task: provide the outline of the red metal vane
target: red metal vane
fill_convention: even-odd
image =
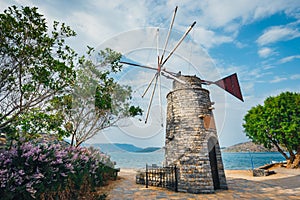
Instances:
[[[238,80],[237,74],[235,73],[231,75],[217,81],[213,82],[215,84],[226,91],[234,96],[244,102],[240,87]]]

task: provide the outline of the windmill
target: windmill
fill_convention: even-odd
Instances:
[[[179,171],[178,184],[178,191],[192,193],[212,193],[217,189],[227,189],[227,186],[216,127],[214,123],[214,119],[212,109],[213,102],[210,102],[209,91],[201,86],[204,85],[216,85],[243,102],[243,98],[236,73],[216,81],[204,80],[195,76],[183,75],[169,71],[165,68],[165,64],[193,28],[196,22],[190,26],[167,56],[165,56],[177,10],[176,6],[172,19],[162,53],[160,55],[157,44],[157,67],[143,65],[124,61],[120,63],[143,68],[155,71],[154,75],[143,93],[143,98],[153,84],[153,87],[147,112],[145,123],[147,122],[153,99],[157,86],[159,89],[159,100],[161,105],[160,85],[161,76],[173,79],[173,90],[167,94],[167,112],[165,142],[165,158],[164,162],[165,166],[169,166],[176,165]]]
[[[158,39],[159,29],[157,29],[157,65],[156,67],[139,64],[137,63],[122,61],[120,63],[128,65],[147,69],[155,71],[154,75],[148,84],[148,85],[142,95],[142,99],[146,95],[152,84],[153,87],[149,102],[147,111],[146,116],[145,123],[147,123],[154,95],[156,91],[158,84],[158,88],[159,100],[160,108],[162,108],[161,103],[161,75],[169,79],[172,79],[180,83],[185,84],[189,84],[178,78],[181,74],[169,71],[164,67],[166,63],[183,41],[194,27],[196,23],[196,20],[190,25],[174,47],[166,57],[166,50],[168,46],[169,41],[178,8],[176,5],[171,21],[163,49],[161,56],[158,47]],[[242,95],[239,84],[237,74],[235,73],[219,80],[215,81],[201,80],[201,84],[208,85],[214,84],[218,86],[222,89],[226,91],[240,100],[244,102]],[[162,109],[160,113],[162,119]]]

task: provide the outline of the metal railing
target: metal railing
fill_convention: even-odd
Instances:
[[[146,185],[146,189],[149,186],[162,187],[177,192],[178,190],[178,170],[175,164],[174,166],[160,167],[155,165],[149,166],[146,163],[146,168],[145,172],[143,172],[137,175],[136,179],[136,183]]]

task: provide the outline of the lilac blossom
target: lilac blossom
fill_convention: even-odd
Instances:
[[[13,147],[8,151],[0,153],[0,194],[9,194],[13,196],[23,195],[25,199],[38,198],[39,195],[46,192],[56,191],[58,189],[63,189],[70,181],[70,177],[84,177],[84,173],[89,172],[88,176],[95,182],[94,185],[98,184],[101,179],[98,173],[101,172],[103,165],[111,167],[115,167],[108,156],[95,149],[89,149],[81,147],[70,147],[66,148],[58,144],[36,144],[27,142],[18,147]]]

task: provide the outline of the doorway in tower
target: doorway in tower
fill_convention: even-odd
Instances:
[[[218,165],[216,153],[216,145],[218,145],[214,142],[213,138],[210,138],[208,142],[209,158],[211,169],[212,176],[214,188],[216,191],[216,189],[220,189],[220,183],[218,169]]]

